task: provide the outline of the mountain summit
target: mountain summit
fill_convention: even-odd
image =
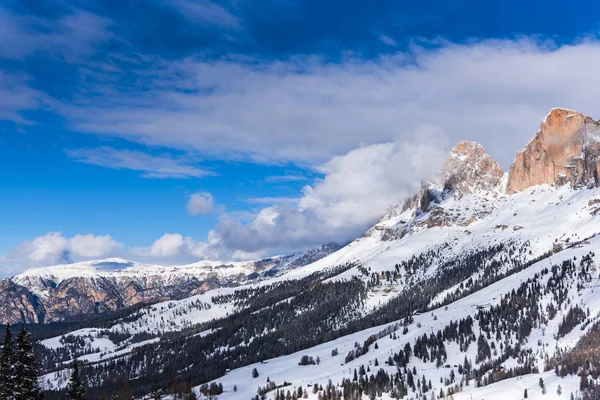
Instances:
[[[506,192],[510,194],[517,193],[529,187],[542,184],[552,184],[559,186],[569,183],[573,186],[598,186],[600,169],[600,123],[578,112],[559,108],[554,108],[546,117],[536,135],[517,156],[511,167]]]
[[[451,190],[457,197],[483,190],[488,191],[493,190],[497,188],[505,172],[501,165],[491,157],[479,143],[466,141],[461,141],[458,145],[453,148],[443,168],[444,182],[444,190]]]

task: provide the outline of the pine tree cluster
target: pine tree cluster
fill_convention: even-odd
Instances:
[[[43,398],[43,394],[38,381],[39,372],[39,368],[33,352],[30,336],[22,326],[15,343],[9,324],[7,325],[4,339],[2,343],[2,349],[0,357],[0,398],[4,400],[39,400]]]

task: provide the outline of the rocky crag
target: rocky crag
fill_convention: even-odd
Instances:
[[[600,123],[587,116],[574,111],[556,108],[552,110],[542,123],[540,129],[531,142],[529,142],[523,151],[517,153],[516,159],[511,167],[506,192],[510,194],[520,192],[532,186],[543,184],[551,184],[558,186],[569,184],[575,187],[582,186],[598,186],[600,171]]]

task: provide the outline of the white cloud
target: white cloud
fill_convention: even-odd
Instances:
[[[191,195],[187,204],[187,209],[190,215],[207,214],[213,212],[214,208],[214,200],[212,194],[208,192],[200,192]]]
[[[107,78],[107,94],[99,93],[93,103],[66,104],[57,108],[75,128],[90,133],[119,136],[138,143],[209,153],[225,159],[244,158],[262,162],[293,162],[318,168],[324,177],[305,188],[298,204],[281,204],[263,209],[249,223],[232,214],[224,215],[205,242],[178,234],[167,234],[141,253],[158,257],[205,257],[259,254],[264,251],[349,239],[361,234],[388,206],[417,191],[419,182],[443,163],[442,149],[463,139],[479,141],[507,168],[517,151],[532,138],[550,107],[572,108],[600,118],[596,89],[600,84],[600,43],[592,40],[561,46],[525,38],[518,40],[494,40],[460,44],[439,42],[426,48],[414,45],[409,52],[369,60],[349,57],[334,65],[316,57],[300,56],[281,61],[244,60],[238,57],[209,60],[194,57],[177,61],[156,60],[152,70],[130,70],[144,79],[128,79],[129,85],[113,91]],[[36,257],[61,257],[60,246],[50,240],[37,248]],[[200,204],[206,205],[206,198],[199,197]]]
[[[434,127],[422,126],[413,136],[411,140],[366,146],[353,150],[342,156],[335,157],[320,168],[326,176],[303,189],[303,196],[296,207],[290,207],[283,204],[263,209],[252,222],[246,224],[225,215],[212,232],[213,244],[230,251],[239,250],[250,252],[278,249],[291,249],[333,241],[343,241],[355,238],[365,232],[384,212],[388,206],[396,204],[404,198],[417,192],[423,179],[434,176],[440,169],[446,157],[447,137]]]
[[[444,133],[431,126],[422,126],[414,133],[412,140],[366,146],[351,151],[345,155],[335,157],[320,168],[325,175],[324,179],[304,188],[304,195],[299,204],[299,211],[312,210],[329,226],[334,228],[347,226],[349,219],[359,224],[369,223],[380,217],[386,208],[417,192],[423,179],[432,177],[442,166],[447,154],[448,141]]]
[[[113,253],[123,245],[115,240],[108,235],[95,235],[91,234],[81,235],[76,235],[70,238],[64,236],[59,232],[50,232],[46,234],[29,241],[24,242],[9,254],[8,258],[20,263],[24,266],[30,266],[47,265],[72,262],[72,258],[81,259],[97,258],[106,256]]]
[[[224,254],[216,243],[217,239],[210,233],[206,241],[197,241],[188,236],[184,236],[178,233],[166,233],[147,247],[135,248],[131,250],[132,254],[140,257],[151,258],[158,262],[187,262],[196,261],[202,259],[219,259]],[[226,254],[231,258],[233,253]]]
[[[69,258],[69,241],[58,232],[53,232],[37,238],[30,242],[22,244],[23,248],[28,250],[28,258],[37,263],[48,263],[46,262],[57,263],[63,261],[67,261]]]
[[[164,257],[179,255],[184,247],[185,241],[182,235],[178,234],[171,234],[167,233],[153,243],[148,253],[153,256]]]
[[[88,234],[82,235],[78,234],[69,239],[69,248],[72,254],[85,258],[96,258],[103,257],[109,254],[111,254],[118,249],[122,247],[122,244],[116,241],[110,235],[98,235]]]
[[[167,154],[153,155],[139,151],[116,149],[104,146],[96,148],[65,150],[69,157],[74,161],[116,169],[129,169],[142,172],[142,176],[148,178],[198,178],[216,174],[212,171],[201,169],[194,165],[194,160],[185,158],[177,158]]]
[[[130,73],[143,77],[139,81],[132,79],[119,96],[96,96],[94,103],[66,105],[60,109],[76,130],[118,136],[142,143],[184,149],[193,149],[225,158],[244,156],[252,160],[264,162],[297,162],[319,164],[360,146],[406,139],[419,126],[430,124],[447,133],[453,143],[462,139],[480,141],[505,167],[510,164],[516,151],[524,146],[538,129],[540,121],[550,108],[559,106],[577,109],[585,113],[600,115],[597,105],[597,91],[600,81],[596,66],[600,64],[600,44],[594,41],[558,46],[529,39],[484,41],[465,44],[439,43],[424,48],[416,45],[408,52],[373,59],[347,58],[339,63],[328,63],[316,57],[298,56],[282,61],[247,60],[239,57],[208,60],[193,57],[176,61],[156,60],[153,69],[136,71],[133,64]]]

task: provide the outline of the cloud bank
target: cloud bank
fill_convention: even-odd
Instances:
[[[473,140],[480,142],[506,167],[510,164],[516,151],[524,146],[538,128],[540,120],[550,108],[558,106],[573,108],[589,114],[598,114],[596,87],[600,80],[595,67],[600,63],[600,43],[592,40],[561,46],[528,38],[518,40],[492,40],[461,44],[443,42],[427,43],[427,48],[416,44],[410,50],[373,59],[363,59],[356,55],[349,55],[339,62],[331,63],[314,56],[296,56],[285,60],[267,61],[230,56],[215,60],[197,56],[175,61],[154,59],[150,67],[139,70],[137,65],[128,66],[128,72],[140,77],[124,87],[113,88],[108,78],[105,83],[106,94],[97,96],[93,104],[83,103],[61,107],[58,111],[67,117],[73,130],[118,137],[145,144],[181,149],[193,149],[225,159],[242,157],[258,162],[272,163],[291,162],[318,165],[361,146],[407,139],[419,126],[430,125],[446,132],[452,141]]]
[[[262,209],[252,222],[245,224],[225,216],[214,229],[213,233],[223,248],[254,252],[269,249],[289,249],[300,246],[310,246],[332,241],[346,241],[360,236],[381,217],[386,208],[417,192],[423,179],[432,176],[441,168],[446,156],[447,139],[444,133],[426,125],[417,131],[410,140],[365,146],[351,151],[342,156],[337,156],[319,168],[325,177],[303,188],[303,194],[295,208],[282,204]]]

